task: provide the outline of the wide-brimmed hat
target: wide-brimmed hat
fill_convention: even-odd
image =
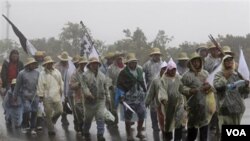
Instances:
[[[68,61],[72,59],[68,54],[66,51],[63,51],[60,55],[56,56],[62,61]]]
[[[88,63],[88,59],[87,61],[86,57],[80,57],[78,63],[79,64]]]
[[[113,52],[108,52],[108,53],[104,55],[105,60],[106,59],[110,59],[114,57],[115,53]]]
[[[156,54],[160,54],[161,55],[160,49],[158,48],[152,48],[151,51],[150,56]]]
[[[181,52],[178,56],[177,60],[189,60],[188,55],[187,57],[187,53],[183,52]]]
[[[11,84],[11,85],[16,84],[16,79],[12,79]]]
[[[36,51],[34,56],[44,56],[45,55],[45,51]]]
[[[128,63],[134,61],[136,61],[137,63],[138,59],[134,56],[136,55],[133,53],[128,53],[126,59],[127,64]]]
[[[94,57],[90,57],[92,58],[89,58],[87,66],[88,68],[90,64],[94,63],[98,63],[100,66],[101,64],[98,58]]]
[[[201,50],[207,50],[208,48],[209,47],[205,44],[200,44],[198,47],[197,49],[196,47],[196,51],[199,52]]]
[[[189,62],[190,61],[197,58],[201,58],[201,57],[197,52],[193,52],[190,56]]]
[[[125,53],[124,52],[116,51],[114,54],[114,58],[123,57],[125,56]]]
[[[30,64],[37,63],[37,62],[34,58],[30,57],[28,59],[27,57],[25,64],[24,65],[25,67]]]
[[[77,55],[73,57],[72,62],[74,63],[78,63],[79,61],[80,56],[78,55]]]
[[[54,62],[50,56],[46,56],[44,59],[44,61],[42,65],[44,65],[50,63],[54,63]]]
[[[231,48],[228,46],[223,46],[222,50],[223,50],[224,53],[232,53]]]
[[[217,47],[213,44],[214,43],[209,42],[207,46],[208,46],[208,49],[212,49]]]

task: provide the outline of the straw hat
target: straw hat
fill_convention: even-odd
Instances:
[[[133,53],[128,53],[127,55],[126,62],[128,63],[134,61],[138,62],[137,61],[139,60],[135,57],[135,54]]]
[[[160,49],[158,48],[152,48],[150,55],[150,56],[156,54],[160,54],[161,55]]]
[[[11,85],[16,84],[16,79],[12,79],[11,84]]]
[[[178,56],[177,60],[189,60],[188,55],[187,57],[187,53],[183,52],[181,52]]]
[[[94,57],[90,57],[92,58],[89,58],[87,66],[88,68],[90,64],[93,63],[99,63],[100,66],[101,64],[98,58]]]
[[[45,52],[43,51],[36,51],[34,56],[44,56],[45,54]]]
[[[34,63],[38,63],[37,62],[34,58],[29,57],[28,59],[27,57],[25,64],[24,65],[25,67],[30,64]]]
[[[209,43],[208,45],[208,49],[216,48],[216,47],[213,43]]]
[[[54,63],[54,62],[50,56],[46,56],[44,59],[44,61],[42,65],[44,66],[46,64],[50,63]]]
[[[78,63],[79,64],[88,63],[87,59],[84,57],[80,57]]]
[[[232,53],[231,48],[228,46],[223,46],[222,50],[223,50],[224,53]]]
[[[104,54],[104,58],[107,59],[113,58],[115,54],[112,52],[108,52],[105,56]]]
[[[189,62],[190,61],[196,58],[201,58],[201,57],[197,52],[193,52],[190,56]]]
[[[68,61],[72,59],[68,54],[66,51],[63,51],[60,55],[56,56],[62,61]]]
[[[205,44],[200,44],[198,48],[196,50],[197,52],[201,50],[206,50],[207,49],[207,45]]]
[[[118,57],[116,58],[120,57],[124,57],[125,53],[123,52],[117,51],[115,52],[113,57],[115,58]]]
[[[79,60],[80,56],[78,55],[77,55],[73,57],[72,62],[75,63],[79,62]]]

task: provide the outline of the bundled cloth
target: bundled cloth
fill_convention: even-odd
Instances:
[[[105,108],[104,113],[104,117],[105,121],[110,121],[114,122],[115,120],[115,118],[112,113],[108,110],[106,109],[108,108]]]

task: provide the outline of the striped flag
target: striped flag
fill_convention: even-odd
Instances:
[[[87,58],[95,57],[99,59],[99,54],[94,45],[89,38],[85,35],[84,35],[82,39],[81,48],[82,46],[81,52],[81,56],[85,55],[86,57],[87,55]]]
[[[12,28],[14,32],[17,36],[18,37],[22,47],[26,53],[31,55],[33,56],[37,50],[36,49],[27,39],[19,30],[5,15],[2,15],[8,22],[12,27]]]

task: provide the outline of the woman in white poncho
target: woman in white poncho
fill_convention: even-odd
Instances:
[[[164,113],[165,131],[164,135],[166,140],[171,140],[173,137],[172,133],[174,129],[175,130],[174,134],[175,132],[174,138],[176,141],[182,139],[182,130],[183,126],[182,125],[184,118],[184,100],[183,96],[180,91],[184,88],[183,87],[182,83],[178,74],[176,74],[176,65],[172,59],[168,62],[168,64],[167,69],[161,80],[160,89],[159,93],[158,98],[162,105],[163,113]]]

